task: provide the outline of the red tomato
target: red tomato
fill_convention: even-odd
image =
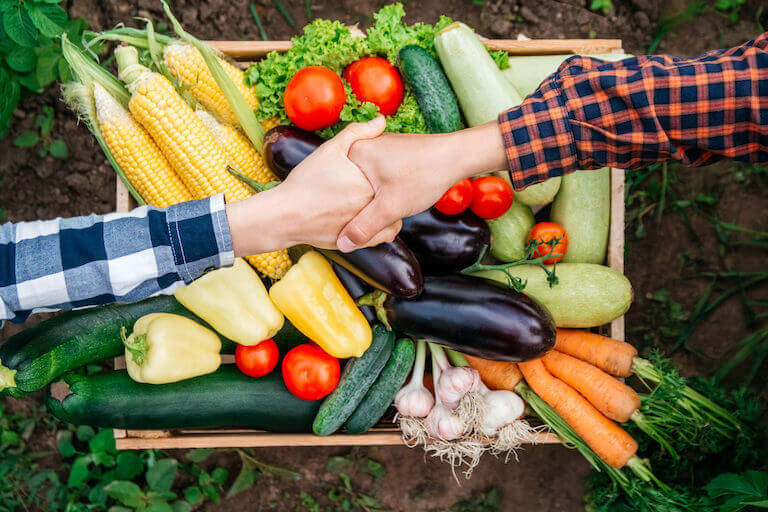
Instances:
[[[235,353],[235,361],[239,370],[245,374],[252,377],[260,377],[269,374],[277,365],[279,358],[279,351],[275,342],[271,338],[265,340],[254,346],[250,346],[238,345]]]
[[[461,213],[467,209],[472,202],[474,193],[472,182],[468,179],[464,179],[451,187],[435,204],[435,208],[442,213],[448,215],[455,215]]]
[[[404,95],[404,89],[402,80],[398,70],[385,59],[374,56],[359,59],[348,66],[343,73],[343,77],[350,85],[356,97],[362,102],[371,102],[378,106],[382,115],[389,116],[395,114],[402,102]]]
[[[338,384],[340,377],[340,365],[338,360],[316,345],[312,344],[302,344],[290,350],[285,356],[282,363],[282,372],[284,381],[289,391],[298,398],[306,400],[318,400],[330,394]]]
[[[320,66],[309,66],[298,71],[291,79],[286,87],[284,94],[284,105],[288,118],[300,128],[310,131],[322,129],[335,124],[339,119],[342,109],[346,102],[346,94],[340,77],[330,69]]]
[[[533,226],[528,236],[528,241],[535,240],[539,243],[533,254],[536,258],[550,254],[557,254],[561,255],[544,260],[543,263],[548,264],[552,264],[561,261],[567,252],[568,246],[568,239],[567,234],[562,226],[553,222],[540,222]],[[552,243],[547,243],[553,240],[557,240],[553,248]]]
[[[483,176],[472,181],[473,191],[473,197],[471,207],[472,212],[484,219],[494,219],[504,214],[509,208],[513,201],[513,193],[511,187],[504,179],[494,176]]]

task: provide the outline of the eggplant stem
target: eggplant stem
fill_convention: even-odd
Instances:
[[[358,306],[370,306],[374,308],[378,319],[390,332],[392,328],[387,317],[386,311],[384,307],[384,303],[387,298],[387,293],[377,290],[358,298],[356,302]]]

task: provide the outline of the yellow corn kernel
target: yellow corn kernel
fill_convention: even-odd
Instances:
[[[260,183],[267,183],[278,179],[268,167],[263,159],[250,142],[238,129],[230,125],[220,123],[210,114],[202,109],[196,111],[199,118],[212,134],[222,150],[228,155],[231,166],[244,175]]]
[[[99,129],[107,146],[118,164],[124,172],[126,177],[140,195],[148,204],[161,208],[193,199],[192,194],[172,169],[167,160],[144,128],[132,118],[129,112],[98,83],[94,87],[94,102]]]
[[[176,77],[205,108],[216,115],[221,120],[231,125],[238,125],[238,119],[210,72],[201,54],[196,48],[184,43],[168,45],[164,51],[164,63],[172,75]],[[225,59],[219,58],[222,67],[243,96],[251,109],[255,109],[258,104],[258,100],[253,88],[245,84],[245,76],[243,72]]]
[[[280,124],[278,116],[274,116],[268,119],[267,119],[261,123],[265,131],[267,131],[271,129]]]

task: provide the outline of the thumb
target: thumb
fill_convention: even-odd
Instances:
[[[383,116],[380,115],[375,118],[367,122],[363,122],[351,123],[331,140],[335,144],[346,154],[354,143],[359,140],[375,138],[381,134],[386,127],[386,122]]]
[[[392,216],[387,214],[385,207],[378,195],[343,228],[338,237],[337,242],[337,248],[343,252],[349,252],[358,248],[366,246],[371,239],[377,234],[392,224],[391,219]]]

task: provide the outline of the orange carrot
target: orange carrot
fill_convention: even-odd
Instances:
[[[487,387],[493,390],[506,390],[513,391],[515,387],[522,379],[522,375],[516,363],[503,361],[494,361],[483,359],[465,354],[464,356],[470,366],[476,370]]]
[[[638,448],[637,442],[624,430],[601,413],[574,389],[549,373],[541,359],[518,363],[518,365],[531,388],[560,415],[600,458],[612,467],[620,468],[626,465],[635,454]]]
[[[637,350],[631,345],[627,343],[586,331],[575,329],[558,329],[555,349],[559,351],[591,364],[617,377],[627,377],[633,374],[632,366],[633,360],[637,355]]]
[[[603,414],[609,418],[622,423],[628,421],[634,412],[638,410],[641,404],[639,397],[633,389],[595,366],[554,350],[546,354],[542,359],[547,370],[554,376],[572,387],[582,395]]]

